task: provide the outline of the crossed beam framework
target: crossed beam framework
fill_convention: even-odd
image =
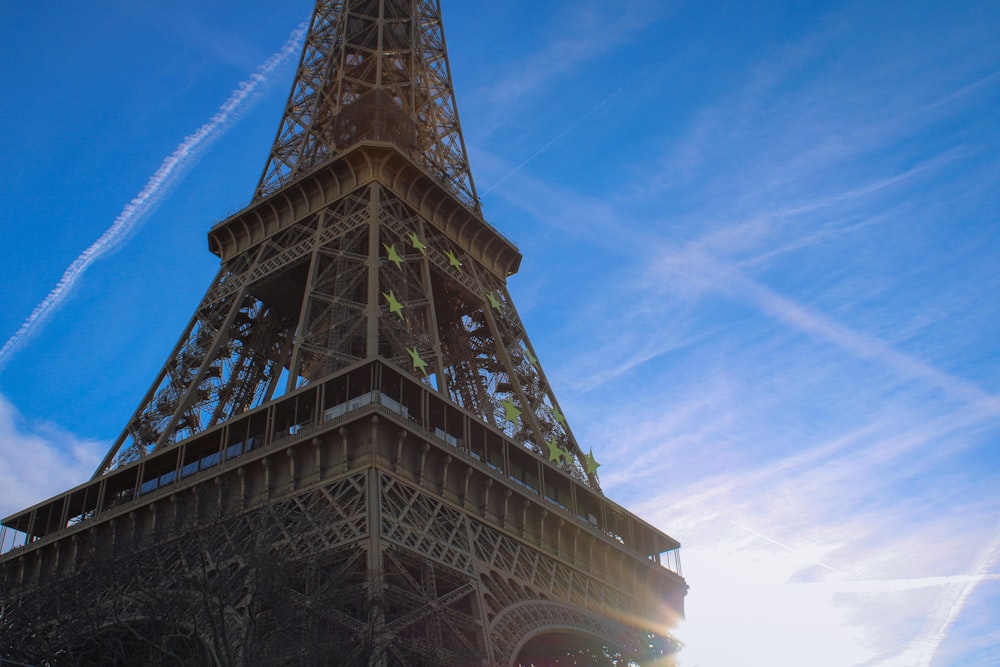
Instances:
[[[217,225],[210,234],[210,246],[222,259],[222,266],[166,365],[98,470],[98,476],[191,436],[288,392],[374,355],[387,358],[540,456],[554,452],[568,473],[599,489],[595,470],[572,434],[506,288],[506,278],[521,262],[517,249],[395,147],[364,142],[280,192]]]
[[[321,610],[320,621],[279,627],[288,637],[260,639],[266,646],[279,647],[318,632],[329,641],[315,645],[315,651],[366,650],[384,664],[489,664],[513,664],[539,628],[559,627],[635,653],[665,632],[682,613],[685,585],[679,571],[676,542],[487,425],[383,360],[358,365],[169,449],[164,450],[5,520],[4,525],[30,536],[25,545],[0,557],[0,580],[4,609],[22,609],[4,621],[29,623],[78,581],[87,582],[94,600],[106,600],[107,626],[142,621],[142,604],[163,598],[205,624],[199,641],[212,632],[210,612],[225,608],[232,653],[254,646],[252,633],[271,614],[301,614],[299,607]],[[232,573],[232,597],[209,604],[168,591],[186,590],[196,598],[205,569]],[[275,562],[280,590],[242,590],[257,585],[255,561]],[[128,596],[112,594],[130,572],[136,579]],[[268,602],[258,618],[248,601],[255,595]],[[77,627],[63,622],[45,627],[52,642],[59,640],[57,627]],[[143,590],[139,581],[153,572],[156,586]]]
[[[436,0],[319,0],[279,132],[251,205],[212,227],[207,240],[222,264],[169,358],[90,481],[5,519],[0,530],[0,639],[0,657],[34,661],[48,655],[123,655],[149,663],[162,654],[184,664],[236,664],[250,656],[275,664],[515,665],[585,646],[612,647],[624,662],[667,658],[676,647],[667,631],[684,612],[678,543],[604,497],[596,475],[597,461],[579,446],[559,406],[505,285],[522,260],[518,248],[483,219],[466,158]]]
[[[410,155],[469,208],[479,212],[480,206],[470,170],[456,106],[441,18],[440,3],[436,0],[318,0],[293,86],[268,160],[254,197],[261,199],[344,151],[360,138],[393,143]]]

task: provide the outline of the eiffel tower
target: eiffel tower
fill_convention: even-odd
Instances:
[[[464,665],[669,664],[678,645],[668,633],[682,615],[686,585],[679,571],[678,542],[603,496],[593,453],[579,446],[557,402],[505,285],[522,259],[517,247],[483,219],[459,123],[437,0],[318,0],[277,135],[250,205],[211,228],[208,243],[222,264],[174,350],[91,480],[3,520],[0,547],[0,657],[35,664]]]

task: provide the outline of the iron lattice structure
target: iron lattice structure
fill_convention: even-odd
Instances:
[[[438,0],[319,0],[315,9],[289,101],[254,198],[261,198],[287,184],[355,143],[359,137],[390,142],[414,158],[432,177],[448,185],[458,199],[478,212],[479,204],[469,166],[456,107]]]
[[[5,519],[0,540],[0,658],[76,664],[92,661],[206,664],[504,665],[558,663],[569,654],[636,663],[667,659],[677,646],[666,633],[683,611],[684,585],[677,558],[679,543],[603,497],[592,456],[581,449],[563,415],[505,286],[522,259],[516,247],[482,219],[458,122],[437,2],[418,0],[319,1],[275,143],[251,205],[211,228],[208,243],[222,265],[166,363],[90,482]]]

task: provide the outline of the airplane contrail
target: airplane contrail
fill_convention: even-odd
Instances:
[[[795,555],[802,555],[801,550],[790,546],[757,531],[749,527],[731,520],[732,524],[750,533],[755,536],[771,543]],[[820,561],[807,558],[803,558],[813,564],[818,565],[833,572],[840,573],[841,571],[827,564]]]
[[[92,263],[117,246],[157,204],[165,189],[179,175],[181,168],[198,156],[212,140],[220,136],[234,116],[245,107],[259,87],[267,81],[270,74],[292,54],[297,53],[308,26],[304,23],[293,30],[281,49],[273,54],[245,80],[240,82],[211,118],[183,140],[161,164],[142,189],[122,210],[100,237],[77,257],[64,272],[57,284],[32,311],[19,328],[0,349],[0,370],[14,353],[65,300],[74,285]]]
[[[964,609],[971,595],[979,584],[990,578],[989,571],[1000,552],[1000,533],[997,534],[985,551],[974,569],[969,573],[969,577],[957,595],[945,611],[944,618],[940,626],[934,634],[925,640],[925,648],[924,653],[921,657],[920,667],[929,667],[948,633]]]
[[[652,65],[643,69],[632,79],[628,80],[607,96],[601,101],[541,147],[494,183],[484,192],[483,196],[489,195],[501,185],[560,140],[575,129],[619,94],[635,80],[639,80]]]

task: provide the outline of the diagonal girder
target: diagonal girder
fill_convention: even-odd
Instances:
[[[414,159],[470,209],[479,212],[480,206],[469,166],[455,102],[438,1],[421,0],[320,0],[316,6],[300,63],[275,141],[254,197],[259,200],[360,141],[390,142]]]

